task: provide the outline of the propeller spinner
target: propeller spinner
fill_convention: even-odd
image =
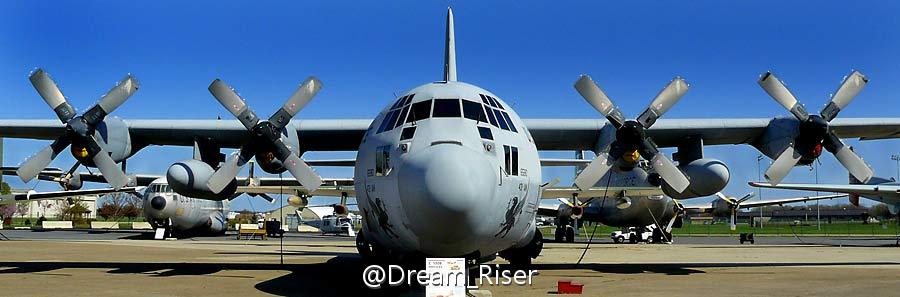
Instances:
[[[230,181],[234,179],[241,168],[255,155],[260,153],[264,157],[278,160],[283,163],[284,168],[292,174],[302,186],[310,192],[315,191],[322,183],[321,177],[293,151],[282,141],[280,132],[299,111],[308,104],[321,88],[323,84],[313,76],[304,81],[280,109],[267,120],[261,121],[240,96],[229,86],[219,79],[214,80],[209,87],[211,94],[242,123],[250,135],[250,140],[242,145],[240,149],[215,172],[208,181],[207,186],[214,192],[218,193],[227,186]]]
[[[81,115],[76,115],[75,110],[69,103],[56,84],[44,70],[38,69],[28,77],[32,84],[43,99],[57,115],[59,119],[65,126],[65,133],[57,138],[52,144],[31,156],[22,163],[17,171],[17,175],[25,182],[32,180],[42,170],[63,150],[71,145],[71,150],[74,157],[83,164],[93,164],[98,168],[111,187],[119,189],[128,184],[129,179],[104,148],[95,133],[97,126],[103,121],[105,117],[116,109],[138,90],[139,86],[134,77],[129,74],[106,94],[102,96],[99,102]]]
[[[626,120],[621,112],[589,76],[583,75],[575,84],[576,89],[586,101],[607,118],[616,130],[614,142],[602,149],[598,156],[575,178],[575,183],[578,188],[584,190],[588,189],[597,183],[620,158],[636,164],[638,155],[650,161],[652,167],[676,192],[682,192],[689,186],[689,180],[677,166],[661,152],[650,137],[646,135],[646,131],[688,91],[688,85],[682,78],[678,77],[671,81],[656,97],[642,114],[635,120]]]
[[[829,122],[835,118],[840,111],[846,107],[868,82],[868,78],[856,70],[845,78],[838,90],[832,96],[829,103],[821,110],[819,115],[810,115],[796,98],[772,72],[765,72],[757,83],[776,101],[791,112],[800,122],[800,131],[793,143],[784,150],[775,160],[764,175],[770,183],[775,185],[782,181],[792,167],[796,166],[804,156],[815,158],[820,154],[823,147],[834,155],[841,164],[855,177],[861,181],[866,182],[873,176],[873,172],[863,160],[830,129]]]

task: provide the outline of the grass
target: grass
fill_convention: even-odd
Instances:
[[[900,235],[900,227],[895,220],[873,224],[863,224],[859,222],[834,222],[830,224],[824,223],[818,228],[815,221],[804,222],[796,226],[791,222],[776,222],[764,223],[762,228],[752,227],[745,223],[737,224],[736,231],[731,231],[728,223],[705,224],[685,224],[680,228],[673,228],[673,234],[683,236],[712,236],[731,235],[745,233],[780,236],[803,236],[807,235],[824,236],[867,236],[890,235]],[[592,227],[596,229],[595,237],[608,237],[610,233],[621,230],[621,228],[599,224],[581,228],[581,234],[590,234]],[[540,228],[545,238],[554,238],[555,227]]]

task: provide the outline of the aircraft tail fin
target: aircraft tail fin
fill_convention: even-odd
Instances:
[[[456,66],[456,57],[455,42],[454,25],[452,8],[448,7],[446,26],[444,72],[444,81],[457,81]]]

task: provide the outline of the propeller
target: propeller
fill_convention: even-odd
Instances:
[[[219,79],[214,80],[208,89],[216,99],[243,124],[250,136],[250,140],[242,145],[238,152],[232,155],[210,178],[207,185],[214,192],[218,193],[223,189],[235,178],[242,167],[255,155],[271,159],[276,159],[282,162],[285,169],[290,172],[299,183],[310,192],[314,192],[321,184],[321,177],[293,151],[284,142],[281,138],[281,131],[300,110],[305,107],[322,87],[322,83],[313,76],[304,81],[284,105],[267,120],[260,120],[239,95],[229,86]]]
[[[740,206],[740,204],[748,200],[757,194],[754,192],[749,193],[739,199],[735,199],[735,197],[729,197],[725,195],[720,192],[715,193],[727,206],[729,210],[730,216],[730,229],[735,232],[736,228],[736,213]]]
[[[579,219],[583,216],[584,212],[584,208],[594,199],[593,197],[588,199],[583,202],[578,201],[577,197],[573,196],[570,201],[564,198],[558,198],[558,201],[567,206],[572,210],[570,217],[574,219]]]
[[[583,75],[575,84],[576,89],[586,101],[607,118],[616,130],[615,139],[611,144],[601,150],[597,157],[576,177],[575,184],[579,189],[584,190],[588,189],[597,183],[611,168],[620,159],[635,165],[641,156],[650,161],[651,167],[677,192],[682,192],[689,186],[689,180],[677,166],[659,150],[657,146],[650,137],[646,135],[646,131],[687,92],[689,86],[682,78],[676,77],[660,92],[643,113],[635,120],[626,120],[621,112],[589,76]]]
[[[105,117],[116,109],[138,90],[139,86],[135,78],[129,74],[107,93],[101,97],[99,102],[81,115],[76,115],[75,109],[71,106],[56,84],[44,70],[38,69],[28,77],[32,84],[43,99],[57,115],[59,119],[65,126],[65,133],[57,138],[50,145],[31,156],[20,165],[17,174],[24,182],[28,182],[38,175],[59,153],[70,146],[73,156],[83,164],[96,166],[110,185],[116,190],[120,189],[129,183],[129,179],[104,148],[95,132],[98,125],[103,121]]]
[[[873,172],[861,158],[834,133],[829,124],[853,99],[863,88],[869,79],[858,71],[853,71],[845,77],[841,85],[818,115],[808,113],[804,107],[777,77],[771,72],[764,73],[758,81],[759,85],[777,102],[788,110],[800,121],[799,132],[793,143],[780,154],[766,171],[765,176],[771,184],[776,185],[781,182],[791,169],[803,159],[811,161],[820,155],[823,147],[834,155],[841,164],[855,177],[861,181],[867,181],[873,176]]]

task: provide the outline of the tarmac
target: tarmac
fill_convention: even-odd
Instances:
[[[422,287],[400,287],[372,290],[362,284],[362,271],[368,265],[358,257],[352,238],[332,236],[292,235],[284,239],[282,247],[280,239],[258,240],[237,240],[231,236],[155,241],[140,233],[112,232],[2,230],[10,240],[0,241],[0,295],[11,296],[254,296],[261,295],[300,296],[423,296]],[[900,292],[900,252],[895,237],[853,237],[849,238],[819,237],[758,237],[755,245],[740,245],[734,237],[679,237],[674,244],[613,244],[604,238],[592,243],[545,243],[543,252],[531,268],[539,271],[529,286],[480,286],[495,296],[534,296],[557,295],[557,280],[568,279],[585,284],[583,296],[624,296],[647,295],[688,296],[706,295],[771,296],[897,296]]]

